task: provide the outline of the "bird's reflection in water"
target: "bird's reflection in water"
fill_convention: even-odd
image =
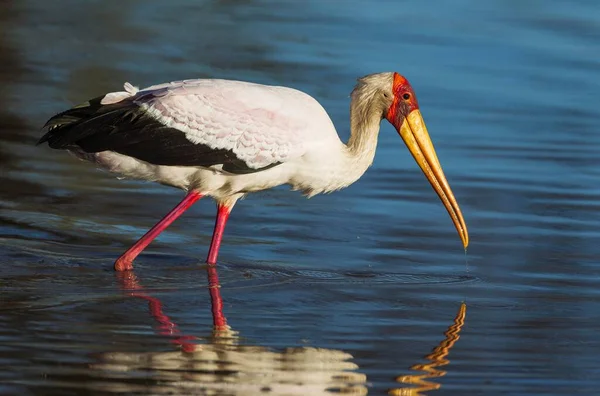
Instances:
[[[449,364],[447,357],[451,349],[460,337],[460,332],[465,322],[466,312],[466,304],[462,303],[458,313],[454,320],[454,324],[449,327],[444,334],[446,337],[430,354],[425,357],[429,362],[424,364],[418,364],[411,366],[411,369],[416,371],[420,374],[405,375],[397,377],[395,381],[405,384],[410,384],[410,387],[395,388],[389,391],[389,395],[398,396],[411,396],[424,395],[426,391],[438,390],[442,385],[428,380],[444,376],[446,372],[437,368]]]
[[[240,395],[254,394],[287,395],[327,395],[339,393],[365,396],[368,392],[366,375],[357,372],[359,367],[352,361],[353,357],[344,351],[320,348],[288,348],[282,351],[274,351],[264,347],[239,345],[237,334],[226,325],[214,328],[212,341],[207,344],[199,344],[196,337],[183,335],[175,324],[163,311],[161,301],[144,290],[133,271],[116,273],[123,291],[128,295],[148,301],[151,316],[158,322],[157,331],[166,336],[177,346],[177,350],[166,352],[116,352],[104,353],[96,356],[97,362],[91,365],[92,370],[97,371],[104,381],[95,382],[94,388],[103,392],[158,394],[217,394]],[[448,363],[445,357],[458,338],[458,333],[464,322],[466,307],[463,303],[453,326],[446,331],[446,339],[427,357],[432,363],[412,366],[414,370],[425,371],[425,374],[397,377],[398,382],[412,384],[410,388],[390,390],[390,395],[417,395],[426,390],[437,389],[441,386],[424,380],[445,374],[434,368]],[[211,284],[211,297],[220,290],[218,284]]]
[[[241,395],[265,393],[272,395],[323,395],[337,393],[360,395],[367,394],[365,374],[355,372],[359,367],[351,361],[352,355],[339,350],[319,348],[288,348],[282,351],[274,351],[264,347],[239,345],[237,333],[228,326],[215,326],[211,343],[199,344],[196,337],[183,335],[176,324],[164,313],[161,301],[147,292],[132,271],[116,272],[120,284],[126,294],[148,301],[150,313],[157,323],[157,332],[170,338],[172,343],[178,346],[178,350],[167,352],[145,352],[141,353],[119,352],[105,353],[97,356],[97,361],[91,368],[101,371],[104,378],[110,377],[116,381],[104,381],[99,390],[111,392],[165,394],[216,394]],[[220,301],[220,290],[218,282],[210,281],[218,278],[209,276],[211,297]],[[221,316],[224,324],[225,319],[219,306],[213,305],[213,315]],[[142,385],[138,379],[142,377],[146,380]]]

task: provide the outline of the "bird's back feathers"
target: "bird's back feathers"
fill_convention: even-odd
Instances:
[[[293,89],[226,80],[188,80],[153,86],[140,91],[126,82],[125,91],[109,93],[56,115],[46,123],[47,132],[38,143],[48,142],[50,147],[58,149],[77,149],[92,153],[108,150],[127,155],[157,165],[198,166],[207,167],[222,164],[222,170],[231,173],[251,173],[272,167],[303,155],[305,141],[316,142],[325,139],[338,139],[332,123],[324,109],[312,97]]]

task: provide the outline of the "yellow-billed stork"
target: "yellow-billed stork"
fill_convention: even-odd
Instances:
[[[225,225],[234,204],[245,194],[287,184],[309,196],[338,190],[355,182],[373,162],[381,120],[386,119],[394,126],[448,211],[465,248],[469,245],[467,228],[459,207],[445,177],[421,115],[415,94],[407,79],[397,73],[388,72],[362,76],[352,92],[350,106],[351,132],[347,145],[341,141],[328,114],[316,100],[307,94],[291,88],[262,85],[247,82],[211,79],[188,80],[157,85],[140,90],[126,82],[124,91],[108,93],[52,117],[46,124],[47,132],[38,143],[46,142],[54,149],[64,149],[103,168],[126,177],[153,181],[179,188],[187,192],[183,200],[115,262],[115,270],[120,271],[132,269],[132,262],[147,245],[197,200],[205,196],[214,197],[218,206],[216,222],[207,260],[208,265],[215,265]]]

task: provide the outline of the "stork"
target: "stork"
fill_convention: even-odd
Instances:
[[[373,162],[381,122],[384,118],[394,126],[450,215],[465,248],[469,240],[467,228],[458,204],[445,177],[420,112],[416,96],[407,79],[397,73],[385,72],[361,77],[351,94],[350,113],[350,137],[346,145],[341,141],[331,120],[324,108],[311,96],[295,89],[237,81],[210,79],[187,80],[156,85],[141,90],[128,83],[124,84],[124,90],[103,95],[54,116],[45,124],[46,132],[37,144],[47,142],[51,148],[67,150],[76,156],[124,177],[152,181],[182,189],[187,193],[180,203],[115,261],[114,269],[118,271],[131,270],[133,261],[165,228],[202,197],[212,197],[217,202],[217,217],[206,263],[215,266],[226,222],[235,203],[246,194],[286,184],[310,197],[344,188],[358,180]]]

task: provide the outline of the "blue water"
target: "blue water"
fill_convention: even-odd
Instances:
[[[600,171],[597,160],[600,78],[600,10],[594,1],[457,1],[453,2],[341,1],[183,1],[133,0],[128,2],[19,0],[0,3],[0,393],[20,395],[116,394],[285,394],[314,395],[345,391],[354,394],[537,394],[542,395],[595,394],[600,384],[598,364],[600,317],[599,267]],[[284,188],[251,195],[234,208],[220,254],[219,272],[230,333],[213,335],[204,263],[216,210],[209,200],[200,201],[136,260],[136,293],[111,270],[114,260],[178,201],[182,193],[162,186],[116,178],[62,152],[34,146],[44,122],[54,113],[103,93],[120,89],[125,80],[141,87],[184,78],[219,77],[290,86],[309,92],[325,106],[344,140],[349,135],[348,96],[357,77],[379,71],[398,71],[411,81],[443,168],[463,211],[472,241],[466,255],[449,217],[391,126],[383,124],[375,163],[357,183],[339,193],[307,199]],[[180,353],[180,339],[197,346],[194,353]]]

